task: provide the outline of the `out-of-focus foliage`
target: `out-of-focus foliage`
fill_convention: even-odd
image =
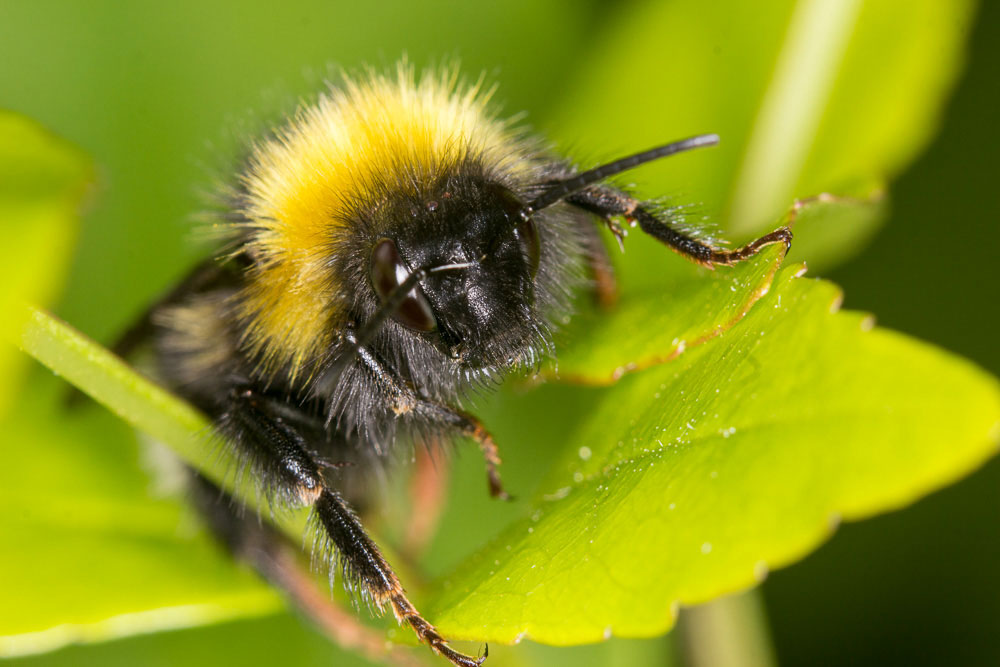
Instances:
[[[702,155],[693,165],[674,160],[651,165],[642,172],[650,190],[657,184],[691,188],[738,241],[764,232],[787,210],[791,201],[825,192],[871,199],[885,188],[886,178],[897,173],[929,139],[939,117],[942,94],[951,87],[962,58],[962,46],[971,17],[971,2],[835,0],[707,3],[696,0],[638,4],[616,21],[575,78],[551,125],[560,140],[596,152],[655,144],[669,136],[716,132],[723,138],[718,154]],[[854,206],[843,206],[822,227],[804,228],[798,238],[794,258],[808,259],[815,267],[850,256],[872,232],[876,218],[863,201]],[[657,259],[644,254],[649,261],[631,265],[648,276]]]
[[[36,123],[18,115],[0,110],[0,258],[0,263],[4,268],[0,290],[0,419],[4,415],[25,367],[26,359],[5,343],[18,333],[24,321],[22,303],[48,304],[53,299],[66,271],[66,264],[76,233],[76,223],[85,190],[91,177],[91,164],[79,150],[44,130]]]

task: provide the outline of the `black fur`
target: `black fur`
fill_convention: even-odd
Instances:
[[[531,195],[536,184],[513,181],[504,171],[471,157],[457,163],[442,165],[436,175],[411,173],[406,179],[371,185],[369,200],[346,202],[328,240],[330,281],[349,302],[348,314],[330,312],[331,328],[336,334],[333,345],[303,373],[308,382],[293,382],[286,370],[265,374],[245,343],[245,326],[236,311],[243,283],[260,278],[253,259],[238,253],[220,280],[193,282],[185,294],[175,294],[154,313],[160,376],[175,390],[219,422],[226,440],[242,463],[240,479],[253,479],[266,497],[290,500],[278,467],[261,463],[257,423],[246,404],[233,398],[245,391],[294,412],[311,454],[323,461],[352,463],[329,481],[345,488],[353,502],[363,501],[363,490],[398,440],[462,434],[452,407],[471,393],[488,388],[515,368],[532,369],[553,352],[551,340],[554,323],[567,314],[570,295],[581,285],[585,248],[592,246],[589,215],[559,206],[534,214],[540,252],[535,267],[518,232],[517,210]],[[368,322],[381,303],[369,279],[372,248],[382,238],[392,238],[409,267],[469,261],[473,268],[428,276],[420,285],[439,323],[436,331],[418,333],[389,318],[362,351],[351,347],[351,334]],[[175,317],[185,310],[198,312],[201,330],[182,330]],[[238,197],[231,217],[241,219]],[[205,368],[204,358],[214,359],[212,367]],[[399,402],[421,405],[412,410]]]

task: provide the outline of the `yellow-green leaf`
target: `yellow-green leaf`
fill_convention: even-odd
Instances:
[[[628,376],[601,394],[560,440],[544,443],[561,452],[521,520],[514,522],[485,548],[441,580],[432,616],[447,635],[510,642],[526,636],[546,643],[569,644],[596,641],[611,634],[634,637],[660,634],[672,625],[678,604],[695,604],[757,584],[769,569],[795,561],[828,537],[840,518],[857,519],[904,505],[968,472],[994,453],[1000,436],[1000,387],[997,380],[966,361],[895,332],[873,328],[870,316],[837,310],[841,292],[828,283],[796,278],[792,267],[738,325],[718,339],[665,364]],[[506,435],[532,442],[531,424]]]

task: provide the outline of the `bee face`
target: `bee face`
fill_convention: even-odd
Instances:
[[[427,337],[443,352],[464,367],[479,368],[510,365],[532,341],[530,324],[536,320],[534,279],[540,266],[541,248],[537,231],[523,204],[507,187],[487,184],[473,195],[456,198],[446,191],[416,207],[410,207],[410,220],[398,226],[394,237],[381,237],[371,250],[371,279],[373,288],[383,302],[413,271],[427,272],[415,288],[408,293],[391,316],[399,323]]]

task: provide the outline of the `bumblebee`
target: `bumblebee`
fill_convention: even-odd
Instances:
[[[477,443],[484,456],[490,494],[507,498],[498,470],[499,448],[479,420],[459,408],[463,396],[553,355],[554,326],[569,315],[571,295],[589,283],[606,302],[615,290],[599,222],[622,240],[621,219],[688,259],[707,267],[736,264],[771,243],[789,244],[792,234],[784,227],[736,250],[725,250],[678,228],[669,212],[606,183],[606,179],[645,162],[718,142],[715,135],[696,136],[582,172],[488,110],[489,90],[461,83],[453,70],[416,75],[404,64],[394,73],[347,77],[251,147],[241,173],[224,194],[225,209],[213,225],[227,237],[218,256],[197,267],[182,284],[157,303],[117,347],[124,353],[143,340],[152,341],[159,379],[210,417],[240,464],[238,476],[276,507],[310,506],[322,563],[380,612],[387,608],[433,650],[456,665],[474,666],[485,660],[458,653],[414,607],[394,571],[351,508],[363,502],[373,475],[400,442],[439,442],[463,436]],[[282,536],[268,521],[246,517],[240,505],[207,480],[192,473],[197,500],[211,527],[226,543],[315,617],[317,603],[288,557]]]

